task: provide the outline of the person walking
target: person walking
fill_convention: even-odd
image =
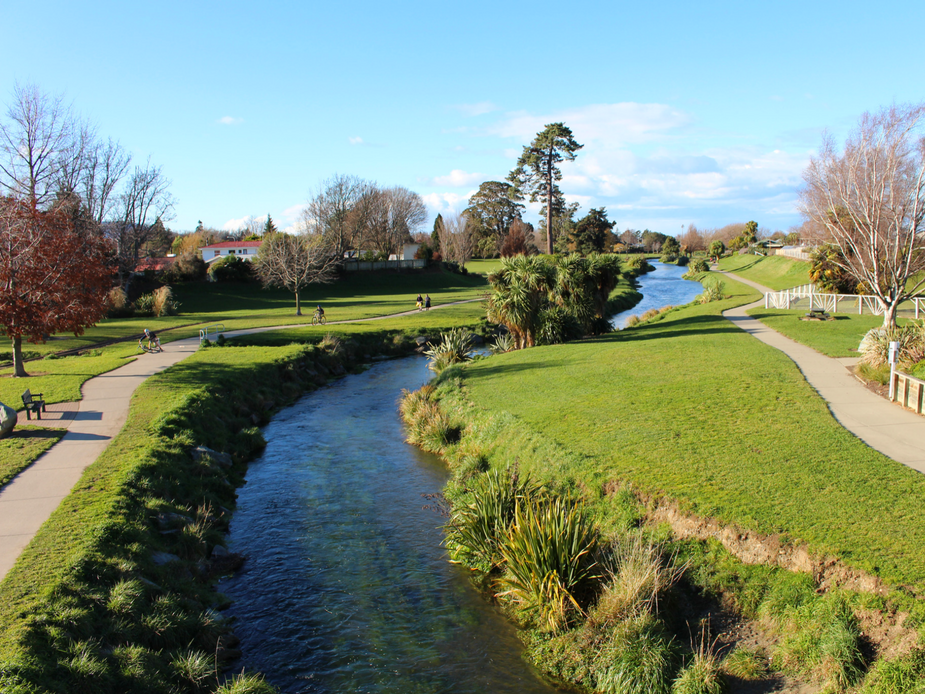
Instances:
[[[420,311],[423,307],[423,301],[422,297],[419,293],[416,298],[416,309]]]
[[[428,293],[425,297],[424,306],[425,310],[429,310],[431,307],[431,299]]]

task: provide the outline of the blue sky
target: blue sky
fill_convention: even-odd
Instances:
[[[0,5],[4,39],[0,69],[0,99],[5,105],[16,81],[34,83],[48,93],[59,93],[141,161],[150,156],[170,180],[178,203],[170,228],[190,231],[199,220],[213,227],[235,227],[244,217],[270,214],[285,228],[324,179],[339,172],[419,191],[432,212],[461,211],[480,181],[505,178],[524,145],[548,122],[565,121],[583,147],[576,161],[563,167],[562,191],[586,211],[604,205],[619,228],[647,228],[675,235],[690,221],[702,228],[753,219],[772,231],[800,223],[794,205],[802,171],[826,128],[841,140],[862,113],[893,103],[925,100],[916,32],[925,22],[925,3],[900,0],[887,6],[856,2],[601,2],[321,3],[35,2]],[[537,204],[528,208],[528,221],[536,221]]]

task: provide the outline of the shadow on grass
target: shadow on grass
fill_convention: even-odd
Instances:
[[[709,315],[686,318],[682,321],[659,322],[635,328],[627,329],[585,339],[585,343],[606,342],[629,342],[687,336],[713,334],[726,334],[740,332],[741,328],[722,316]]]
[[[60,430],[51,428],[27,428],[17,427],[6,439],[60,439],[64,434],[64,430]]]

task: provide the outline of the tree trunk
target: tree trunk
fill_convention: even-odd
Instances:
[[[553,185],[552,168],[552,156],[550,155],[548,159],[547,166],[547,225],[546,229],[547,233],[547,254],[552,255],[553,251],[552,209],[553,195],[552,187]]]
[[[883,327],[888,329],[896,327],[896,312],[898,305],[896,301],[888,303],[880,299],[880,302],[884,309],[883,318]]]
[[[13,339],[13,351],[14,373],[14,377],[27,377],[30,375],[25,371],[22,353],[22,336],[18,336]]]
[[[300,298],[299,291],[297,290],[293,293],[295,294],[296,306],[296,315],[301,317],[302,313],[301,314]]]

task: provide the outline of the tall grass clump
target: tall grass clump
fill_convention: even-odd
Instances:
[[[503,561],[501,546],[510,531],[518,504],[528,503],[539,494],[538,488],[528,479],[520,479],[514,469],[502,470],[491,470],[474,478],[464,497],[452,510],[445,541],[451,560],[456,563],[461,563],[487,574],[499,568]]]
[[[745,681],[753,681],[765,679],[767,673],[766,661],[759,652],[737,645],[722,661],[722,669],[729,675]]]
[[[400,404],[400,411],[407,428],[406,440],[430,452],[440,454],[456,437],[456,431],[452,426],[448,416],[442,411],[438,403],[433,400],[433,387],[426,386],[414,392],[405,392]]]
[[[672,687],[672,694],[727,694],[729,687],[720,660],[715,649],[715,642],[709,643],[707,626],[702,623],[698,644],[691,658],[682,669],[674,681]]]
[[[881,660],[873,667],[860,690],[860,694],[925,694],[925,648],[920,646],[905,656],[891,660]]]
[[[441,335],[441,341],[437,344],[428,343],[429,349],[424,352],[430,360],[429,368],[438,374],[451,365],[471,361],[474,347],[474,337],[469,331],[463,328],[455,328]]]
[[[596,661],[597,681],[597,690],[610,694],[669,694],[673,675],[677,666],[677,650],[673,641],[666,633],[663,623],[651,614],[644,614],[622,622],[614,630],[598,652]]]
[[[582,506],[562,497],[551,499],[541,499],[517,504],[511,529],[501,549],[505,570],[498,584],[504,589],[498,595],[514,603],[519,611],[545,631],[554,632],[563,627],[574,613],[583,614],[582,603],[583,592],[598,567],[595,556],[599,547],[597,533],[585,517]]]
[[[720,280],[714,280],[704,284],[704,291],[694,299],[698,304],[705,304],[725,299],[725,283]]]
[[[813,678],[834,691],[843,692],[859,682],[865,670],[865,663],[861,648],[861,633],[856,619],[852,611],[841,596],[834,595],[809,601],[785,614],[780,623],[781,640],[771,657],[774,665],[782,670]]]
[[[895,326],[891,328],[878,327],[868,331],[862,339],[858,348],[863,363],[876,368],[888,364],[889,343],[894,341],[899,343],[898,363],[904,365],[911,365],[925,359],[925,320],[919,322],[911,321],[903,326]]]

